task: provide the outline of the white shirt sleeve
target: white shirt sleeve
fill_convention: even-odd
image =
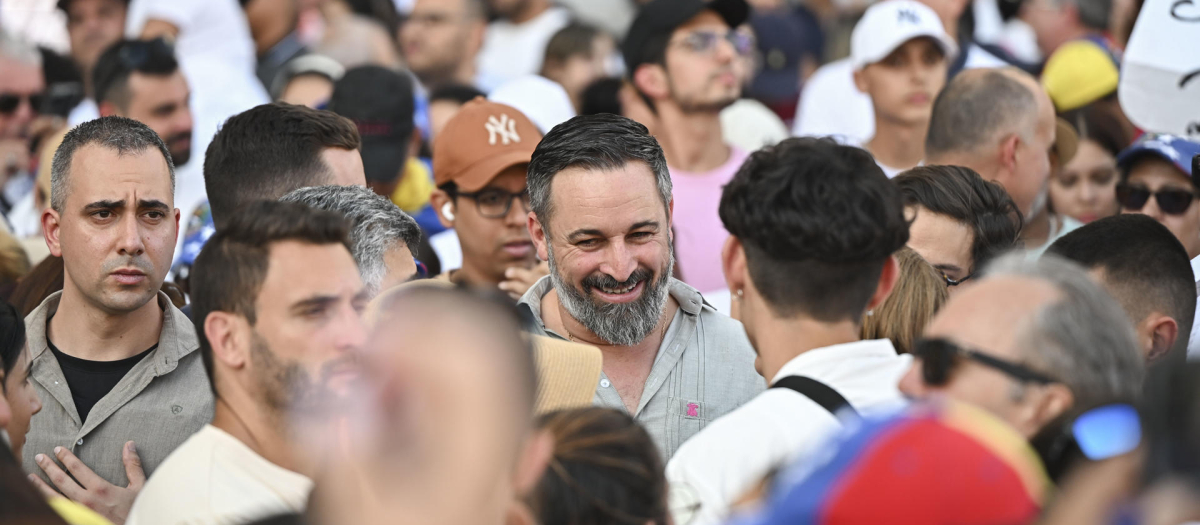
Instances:
[[[196,11],[203,7],[202,2],[195,0],[132,0],[127,11],[126,34],[133,39],[140,36],[147,21],[151,19],[161,20],[173,24],[182,32],[186,29],[191,21],[195,19]]]

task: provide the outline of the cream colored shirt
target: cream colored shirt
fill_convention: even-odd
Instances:
[[[240,524],[279,514],[303,511],[313,484],[309,478],[276,465],[259,455],[233,436],[211,425],[207,425],[185,442],[163,462],[141,491],[126,521],[126,525],[175,525]]]

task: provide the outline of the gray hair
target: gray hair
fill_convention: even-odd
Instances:
[[[988,266],[985,272],[988,278],[1005,275],[1031,278],[1047,282],[1060,291],[1061,299],[1045,305],[1017,327],[1017,344],[1024,350],[1026,359],[1059,379],[1072,390],[1075,400],[1070,416],[1106,403],[1136,401],[1140,396],[1144,374],[1144,359],[1140,352],[1130,320],[1120,305],[1096,283],[1089,278],[1083,267],[1053,255],[1046,255],[1036,260],[1027,260],[1024,253],[1015,253],[1003,257]]]
[[[672,198],[672,183],[662,148],[646,127],[630,119],[608,113],[575,117],[554,127],[540,142],[532,155],[527,174],[527,183],[532,210],[546,230],[553,209],[550,198],[550,189],[553,178],[561,171],[577,167],[600,171],[616,170],[631,162],[641,162],[647,165],[655,177],[657,190],[664,207],[668,208]]]
[[[994,142],[995,137],[1015,132],[1028,141],[1036,129],[1038,106],[1036,95],[1004,69],[993,70],[969,71],[952,79],[935,99],[926,140],[926,159],[934,160],[941,155],[952,153],[973,153]]]
[[[378,293],[386,272],[385,255],[399,243],[404,243],[415,258],[421,238],[421,231],[416,221],[385,197],[376,194],[368,188],[357,186],[326,185],[296,189],[281,197],[279,201],[300,203],[311,207],[343,213],[350,222],[351,253],[357,265],[367,291],[372,295]]]
[[[82,123],[68,132],[54,154],[51,167],[51,208],[61,214],[68,194],[68,180],[74,156],[79,148],[92,144],[117,152],[119,156],[138,154],[155,147],[163,156],[166,162],[170,179],[171,194],[174,195],[175,183],[175,167],[167,147],[158,135],[146,125],[138,121],[118,116],[108,116]]]
[[[41,55],[35,47],[20,39],[0,29],[0,56],[7,57],[16,61],[39,67],[43,64]]]

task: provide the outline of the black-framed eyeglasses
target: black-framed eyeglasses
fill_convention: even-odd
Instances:
[[[1180,215],[1187,211],[1197,197],[1196,193],[1187,189],[1171,188],[1164,188],[1153,192],[1147,188],[1130,184],[1125,182],[1119,182],[1116,187],[1116,194],[1117,200],[1124,209],[1131,211],[1141,211],[1152,196],[1156,199],[1159,209],[1164,213],[1170,215]]]
[[[942,270],[938,269],[939,274],[946,283],[948,287],[952,287],[960,285],[972,278],[972,275],[968,275],[962,278],[957,280],[952,278]]]
[[[519,193],[511,193],[503,190],[488,188],[475,192],[457,192],[457,196],[469,198],[475,201],[479,214],[486,218],[504,218],[509,214],[514,200],[519,200],[525,212],[531,211],[529,193],[527,189]]]
[[[912,353],[922,360],[923,381],[930,386],[942,386],[948,383],[951,375],[962,359],[969,359],[1000,372],[1023,383],[1047,384],[1060,382],[1057,379],[1029,368],[1024,365],[1001,359],[973,349],[965,348],[945,339],[939,338],[925,338],[917,341]]]
[[[720,40],[726,40],[731,44],[737,54],[746,55],[753,51],[755,45],[753,37],[735,30],[730,30],[724,33],[713,31],[695,31],[676,41],[694,52],[704,54],[713,52]]]
[[[36,112],[42,107],[43,94],[22,94],[0,93],[0,114],[5,115],[10,115],[16,112],[23,100],[28,101],[33,111]]]

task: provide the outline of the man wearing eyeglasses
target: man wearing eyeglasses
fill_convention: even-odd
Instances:
[[[1130,321],[1119,305],[1091,279],[1081,267],[1049,255],[1035,261],[1026,261],[1023,254],[1011,254],[989,266],[984,277],[949,300],[914,347],[915,363],[899,383],[902,392],[916,398],[939,394],[979,406],[999,416],[1029,440],[1051,461],[1069,440],[1070,421],[1084,411],[1106,404],[1136,400],[1141,391],[1144,365]]]
[[[1150,216],[1168,228],[1183,245],[1191,261],[1198,290],[1200,290],[1200,206],[1195,205],[1200,187],[1195,178],[1198,163],[1195,159],[1200,153],[1200,142],[1175,135],[1150,133],[1117,156],[1121,179],[1116,188],[1117,198],[1123,213],[1141,213]],[[1196,359],[1200,354],[1200,333],[1194,323],[1188,345],[1188,359]]]
[[[479,98],[466,104],[446,125],[433,143],[433,169],[436,188],[431,197],[431,203],[443,225],[454,230],[433,236],[430,241],[439,254],[445,272],[438,278],[462,285],[499,288],[515,298],[519,297],[539,278],[549,272],[544,263],[539,265],[526,224],[530,208],[526,179],[526,170],[534,150],[541,138],[538,128],[521,112],[509,106]],[[461,249],[461,265],[454,264],[453,255],[457,255]]]
[[[726,288],[721,269],[721,249],[728,234],[717,213],[722,187],[730,181],[749,153],[723,142],[719,113],[738,99],[741,93],[738,71],[739,56],[752,52],[753,44],[745,34],[734,30],[748,18],[750,7],[742,0],[654,0],[641,8],[623,44],[623,53],[631,82],[655,115],[654,130],[666,156],[674,190],[675,245],[681,279],[704,293]]]

